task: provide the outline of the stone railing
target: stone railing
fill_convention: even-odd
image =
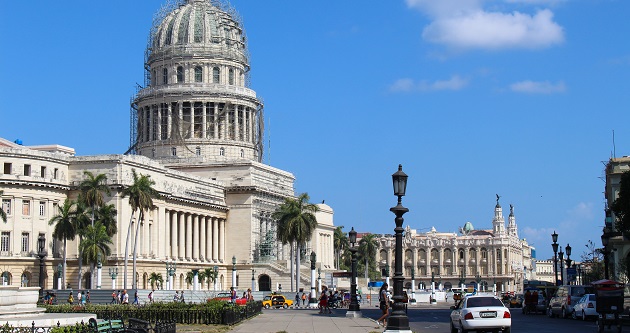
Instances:
[[[5,286],[0,286],[0,318],[7,315],[23,315],[34,314],[45,311],[45,309],[36,307],[39,295],[39,287],[27,287]]]

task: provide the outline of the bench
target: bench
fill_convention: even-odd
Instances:
[[[122,320],[100,320],[98,321],[92,318],[90,320],[90,327],[92,327],[95,333],[113,333],[124,329],[124,324]]]

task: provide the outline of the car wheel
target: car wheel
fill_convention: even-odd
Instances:
[[[508,327],[504,329],[503,332],[504,333],[511,333],[511,327]]]
[[[573,311],[571,317],[573,318],[571,319],[577,320],[577,318],[576,311]]]
[[[459,327],[460,325],[459,332],[464,333],[468,333],[468,330],[464,329],[462,324],[460,321]]]
[[[561,312],[561,316],[564,320],[565,319],[569,316],[568,315],[565,308],[562,308]]]
[[[550,306],[547,310],[547,315],[549,318],[553,318],[553,313],[551,308]]]
[[[283,306],[284,309],[287,309],[288,307],[289,306],[285,303]]]
[[[451,329],[451,333],[457,333],[458,331],[454,326],[452,322],[452,320],[450,324]]]
[[[267,309],[269,309],[271,307],[267,304],[265,304],[264,308]]]

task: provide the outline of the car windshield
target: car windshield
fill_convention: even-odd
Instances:
[[[593,291],[594,290],[590,287],[573,287],[571,290],[571,296],[576,297],[580,297],[586,294],[592,293]]]
[[[596,299],[595,294],[590,294],[589,297],[589,301],[596,301]]]
[[[502,307],[504,306],[502,302],[498,299],[493,297],[476,297],[474,298],[469,298],[467,302],[467,306],[468,308],[475,307],[480,307],[497,306]]]

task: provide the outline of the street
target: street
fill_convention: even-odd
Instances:
[[[580,320],[549,318],[545,315],[523,315],[520,308],[510,309],[512,316],[512,332],[517,333],[550,333],[573,332],[597,332],[596,321],[588,321],[584,322]],[[449,317],[451,310],[446,309],[414,308],[409,307],[408,314],[411,330],[416,333],[431,332],[450,332]],[[364,307],[362,309],[363,315],[375,319],[380,315],[380,309]],[[606,330],[603,332],[616,332],[616,330]]]

